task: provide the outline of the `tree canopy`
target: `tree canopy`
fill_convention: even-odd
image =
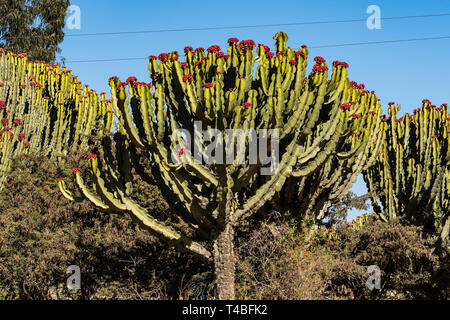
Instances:
[[[51,62],[55,61],[56,53],[60,52],[58,45],[64,38],[64,30],[66,11],[70,3],[69,0],[5,0],[0,3],[0,47],[16,52],[26,52],[31,59]]]

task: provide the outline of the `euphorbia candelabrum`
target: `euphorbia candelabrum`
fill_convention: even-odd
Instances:
[[[442,243],[448,243],[449,239],[450,219],[450,150],[449,146],[450,124],[449,109],[447,103],[437,108],[428,100],[423,100],[422,108],[416,109],[412,115],[406,114],[398,120],[397,116],[400,106],[395,106],[394,102],[389,103],[389,118],[385,119],[386,138],[383,142],[383,149],[373,166],[364,171],[364,178],[368,187],[374,209],[384,220],[399,218],[414,224],[423,226],[430,231],[440,233]]]
[[[367,141],[376,137],[370,130],[376,131],[380,118],[363,117],[352,120],[353,113],[364,114],[373,106],[376,113],[380,111],[373,95],[365,95],[351,87],[347,75],[347,63],[334,63],[332,76],[328,81],[328,67],[323,59],[318,59],[314,72],[305,77],[308,53],[307,46],[302,46],[297,52],[286,46],[287,34],[280,32],[276,34],[276,55],[270,55],[267,46],[258,45],[256,58],[254,53],[255,43],[250,40],[240,42],[235,38],[230,38],[226,54],[217,46],[210,47],[207,54],[202,48],[185,47],[185,62],[178,61],[178,53],[160,54],[158,63],[156,56],[150,56],[149,69],[153,84],[139,83],[134,79],[122,84],[116,76],[110,79],[113,107],[119,121],[113,144],[109,136],[104,138],[102,151],[88,159],[95,193],[86,185],[81,170],[74,171],[77,184],[82,194],[102,209],[114,212],[129,212],[153,232],[181,249],[189,251],[214,262],[218,295],[219,299],[234,298],[235,257],[233,246],[234,230],[243,224],[282,188],[288,178],[300,179],[314,174],[327,164],[327,158],[336,156],[343,161],[364,150],[367,156]],[[280,161],[277,170],[271,175],[260,175],[261,162],[252,163],[247,154],[244,162],[202,164],[192,160],[192,151],[187,144],[186,137],[177,133],[182,129],[195,134],[195,121],[200,121],[205,131],[216,130],[224,136],[226,130],[267,129],[267,138],[278,141]],[[133,200],[133,173],[137,173],[145,180],[150,178],[148,168],[184,226],[177,231],[170,223],[159,220]],[[59,186],[69,200],[74,197],[61,179]],[[202,141],[195,141],[196,147],[203,150],[211,145]],[[341,106],[354,100],[357,104],[350,110]],[[185,160],[180,163],[170,160],[174,153]],[[256,77],[253,77],[255,62],[258,62]],[[356,130],[362,131],[360,135],[348,136]],[[356,165],[360,166],[361,159],[355,158]],[[368,123],[367,131],[361,127]],[[342,147],[338,155],[337,146]]]
[[[17,55],[0,49],[0,115],[1,123],[4,127],[9,125],[12,129],[3,131],[0,152],[0,187],[5,172],[9,170],[11,158],[30,152],[39,152],[56,159],[60,155],[72,150],[84,149],[88,143],[90,135],[100,134],[112,131],[115,116],[107,112],[111,107],[111,102],[105,101],[105,94],[101,94],[100,102],[97,93],[86,86],[83,88],[77,77],[72,76],[71,70],[57,65],[51,65],[41,61],[28,61],[25,54]],[[5,138],[5,131],[10,131],[10,139]]]

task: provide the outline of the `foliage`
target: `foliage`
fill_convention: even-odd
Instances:
[[[367,215],[366,222],[355,228],[350,224],[339,226],[324,238],[322,230],[308,242],[305,232],[300,233],[292,222],[275,220],[264,222],[247,237],[240,241],[237,280],[237,298],[244,299],[374,299],[448,299],[450,286],[448,271],[448,257],[443,253],[435,253],[433,240],[424,238],[419,228],[411,226],[402,226],[398,221],[386,223]],[[381,270],[381,290],[370,291],[365,285],[369,275],[366,268],[371,265],[377,265]]]
[[[55,181],[61,175],[67,174],[65,167],[80,161],[80,155],[72,155],[64,157],[65,165],[59,166],[44,156],[27,156],[14,162],[12,172],[8,174],[5,187],[0,196],[0,299],[173,299],[194,297],[195,290],[208,276],[202,263],[188,255],[179,253],[165,244],[158,241],[134,223],[129,216],[106,214],[95,209],[88,201],[80,202],[72,202],[64,199],[57,188]],[[66,289],[67,267],[74,264],[80,266],[82,275],[82,291],[74,296]],[[155,212],[163,212],[169,209],[155,186],[148,188],[144,190],[147,200],[146,204],[148,209]],[[187,283],[191,285],[180,292],[180,286]]]

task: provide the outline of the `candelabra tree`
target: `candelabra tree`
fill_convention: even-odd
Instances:
[[[0,145],[0,186],[4,177],[4,173],[9,170],[12,158],[21,157],[27,153],[42,153],[49,157],[56,159],[71,150],[86,149],[91,136],[111,132],[114,124],[114,115],[112,111],[112,101],[107,101],[104,93],[99,96],[94,90],[90,90],[86,85],[83,89],[77,77],[72,76],[72,71],[65,67],[47,64],[41,61],[28,61],[26,54],[17,54],[0,49],[0,117],[2,127]]]
[[[319,58],[310,75],[306,76],[308,49],[305,45],[296,51],[286,46],[287,34],[280,32],[275,35],[276,53],[271,52],[270,48],[261,44],[257,46],[257,57],[254,52],[255,44],[252,40],[229,39],[226,54],[216,45],[206,49],[185,47],[185,62],[180,62],[177,51],[148,57],[152,84],[141,83],[131,76],[125,84],[115,77],[110,79],[113,107],[119,120],[118,129],[113,140],[107,135],[103,140],[103,148],[89,156],[90,169],[87,175],[78,168],[73,169],[78,189],[76,193],[67,189],[64,180],[59,181],[60,189],[67,198],[88,198],[100,208],[112,212],[128,212],[153,232],[182,250],[187,250],[214,263],[218,296],[221,299],[234,298],[235,260],[233,241],[235,229],[245,223],[279,191],[289,177],[299,178],[312,175],[323,167],[329,157],[335,154],[338,143],[359,125],[352,119],[358,109],[351,110],[341,106],[354,100],[347,75],[347,63],[335,62],[330,81],[326,62]],[[175,210],[177,219],[156,217],[139,205],[133,195],[133,181],[135,173],[143,179],[153,179],[158,182],[163,194]],[[265,149],[260,146],[271,142],[264,157],[260,152],[258,160],[252,149],[256,144],[259,139],[259,151]],[[236,143],[250,152],[243,154],[233,147]],[[367,137],[363,135],[354,138],[354,147]],[[222,148],[226,150],[227,160],[223,160]],[[86,181],[88,177],[93,185],[91,189]],[[205,138],[191,140],[192,135]],[[253,133],[257,130],[260,134],[258,139]],[[350,156],[342,152],[341,159]],[[181,227],[175,229],[175,219]]]
[[[300,221],[308,227],[314,226],[328,216],[330,205],[348,194],[352,185],[363,170],[369,168],[375,161],[381,149],[384,133],[385,120],[381,115],[382,109],[374,92],[366,91],[363,84],[359,85],[355,82],[350,82],[345,88],[349,102],[341,104],[340,108],[346,110],[346,114],[349,121],[345,121],[345,130],[346,134],[334,136],[334,147],[324,148],[314,140],[306,141],[312,152],[305,154],[304,158],[324,159],[321,166],[313,174],[298,176],[294,172],[287,180],[280,192],[276,193],[266,206],[279,212],[289,212],[294,215],[302,217]],[[325,124],[321,123],[314,129],[319,133]]]
[[[412,115],[406,114],[400,118],[396,118],[400,107],[391,102],[389,109],[389,118],[386,118],[386,138],[383,142],[383,149],[372,166],[363,172],[374,209],[385,221],[399,218],[413,224],[424,226],[429,231],[439,233],[443,243],[448,243],[450,224],[450,152],[449,145],[450,121],[448,105],[444,104],[440,107],[433,106],[429,100],[424,100],[421,108],[415,110]]]

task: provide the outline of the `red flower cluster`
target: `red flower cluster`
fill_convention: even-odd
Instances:
[[[24,83],[23,83],[19,86],[23,87],[21,88],[24,89],[28,86]]]
[[[270,51],[270,47],[265,45],[263,46],[265,51],[265,52],[269,52]]]
[[[368,114],[372,115],[376,115],[376,111],[372,110],[368,112],[370,113]]]
[[[66,180],[63,178],[58,178],[57,181],[58,182]]]
[[[325,59],[323,57],[319,56],[318,56],[314,58],[314,61],[319,64],[321,63],[325,63]]]
[[[229,44],[231,45],[231,44],[239,42],[239,39],[237,38],[229,38],[228,41]]]
[[[18,138],[19,142],[20,141],[24,140],[26,136],[25,135],[24,133],[19,133]]]
[[[169,59],[169,54],[167,53],[162,53],[158,55],[158,59],[161,61],[167,61],[168,57]]]
[[[361,117],[359,114],[354,114],[352,117],[352,119],[357,119]]]
[[[221,46],[215,45],[211,46],[206,50],[210,53],[212,53],[219,52],[221,50],[220,47]]]
[[[188,81],[193,82],[194,78],[194,75],[190,74],[186,74],[188,75],[184,75],[183,78],[183,82],[187,82]]]
[[[7,126],[9,123],[9,122],[8,118],[2,118],[1,123],[3,126]]]
[[[297,51],[295,52],[297,59],[300,55],[301,56],[304,58],[302,59],[306,59],[306,56],[304,52],[302,51]]]
[[[196,47],[195,52],[198,52],[202,51],[203,53],[204,49],[205,48],[200,47],[198,48],[197,49]]]
[[[430,138],[437,139],[439,137],[436,135],[434,135]]]
[[[277,52],[276,55],[277,57],[282,56],[288,56],[286,55],[288,54],[283,51],[279,51],[281,52]]]
[[[7,108],[6,107],[6,102],[4,100],[0,100],[0,110],[3,109]]]
[[[226,55],[222,52],[217,52],[216,54],[216,58],[224,58],[225,56]]]
[[[267,58],[271,58],[274,57],[274,53],[272,52],[267,52],[266,55]]]
[[[190,46],[186,46],[184,49],[184,51],[187,55],[188,52],[192,52],[193,50],[194,49]]]
[[[388,104],[389,106],[394,105],[395,105],[395,102],[388,102]]]
[[[42,88],[43,88],[43,84],[39,83],[41,82],[31,81],[30,84],[32,86],[36,86]]]
[[[214,87],[213,86],[213,84],[208,82],[209,83],[205,83],[205,87],[208,88]]]
[[[28,141],[24,141],[23,143],[25,146],[26,147],[30,147],[30,142]]]
[[[345,68],[348,68],[349,67],[348,63],[344,62],[342,62],[335,60],[337,61],[333,61],[333,66],[341,66]]]
[[[392,177],[389,176],[385,178],[388,180],[392,180]]]
[[[242,105],[247,109],[252,107],[252,104],[248,102],[246,102]]]
[[[307,48],[307,45],[304,44],[300,47],[303,48]]]
[[[73,170],[73,174],[78,174],[76,173],[81,172],[81,168],[74,168]]]
[[[96,158],[97,158],[97,155],[92,153],[88,155],[87,158],[87,159]]]
[[[312,74],[323,72],[327,71],[328,69],[328,67],[326,66],[322,66],[318,64],[315,64],[312,71]]]
[[[133,83],[137,81],[137,78],[135,77],[129,77],[128,79],[127,77],[126,83],[129,84],[130,82],[134,82]]]
[[[340,105],[340,108],[345,110],[349,110],[351,106],[349,105],[351,104],[345,103],[344,103]]]
[[[426,104],[427,102],[427,104],[431,104],[431,101],[427,99],[423,99],[425,100],[422,100],[422,104]]]
[[[19,118],[15,118],[17,119],[14,119],[13,123],[16,125],[21,125],[22,124],[22,120]]]
[[[293,59],[288,62],[292,65],[297,65],[297,61]]]
[[[153,55],[150,55],[149,58],[149,60],[153,60],[158,58],[157,57]]]
[[[252,40],[242,40],[239,45],[241,49],[248,50],[253,50],[255,46],[255,42]]]
[[[184,70],[187,66],[187,62],[182,62],[181,65]]]

